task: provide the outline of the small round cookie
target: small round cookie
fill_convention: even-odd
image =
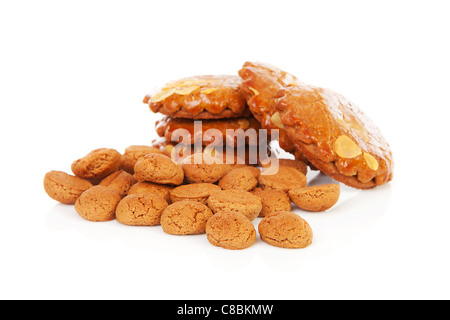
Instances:
[[[80,197],[83,192],[89,189],[93,186],[90,182],[75,176],[70,175],[64,172],[58,171],[51,171],[45,174],[44,181],[44,188],[47,194],[53,199],[61,203],[66,204],[75,204],[76,200]]]
[[[212,216],[208,221],[206,225],[206,234],[208,240],[212,245],[226,249],[235,250],[239,250],[247,248],[253,245],[256,239],[256,232],[255,228],[250,220],[242,214],[234,212],[221,212]]]
[[[83,193],[78,199],[75,204],[75,210],[81,217],[89,221],[98,222],[114,220],[116,208],[121,199],[120,194],[110,188],[103,186],[94,186]]]
[[[275,213],[283,211],[291,211],[292,207],[290,198],[285,192],[277,190],[269,189],[264,190],[260,188],[255,188],[251,193],[257,196],[261,199],[262,204],[262,208],[261,212],[259,216],[262,217],[268,216]]]
[[[99,185],[108,187],[119,193],[122,197],[126,196],[131,186],[134,185],[137,181],[132,175],[125,171],[120,170],[111,174],[102,180]]]
[[[150,146],[140,145],[133,145],[126,148],[124,153],[121,158],[121,168],[130,174],[134,174],[134,168],[137,161],[140,157],[146,154],[153,153],[157,153],[162,154],[162,151],[158,148]]]
[[[192,183],[214,183],[220,180],[229,170],[229,166],[221,160],[217,162],[215,158],[205,153],[195,153],[188,157],[183,160],[182,167],[184,171],[187,182]]]
[[[206,205],[208,199],[213,192],[222,190],[219,186],[211,183],[196,183],[194,184],[189,184],[180,186],[175,188],[170,191],[170,198],[173,203],[186,200],[195,201]]]
[[[141,194],[135,194],[129,195],[122,199],[118,205],[116,211],[116,217],[117,221],[123,224],[131,226],[155,226],[160,225],[161,216],[164,210],[168,205],[167,201],[162,197],[149,193],[145,193]]]
[[[217,76],[209,75],[186,78],[171,82],[165,85],[160,91],[153,95],[147,95],[144,99],[144,103],[148,103],[151,110],[175,118],[206,119],[218,119],[242,117],[250,115],[246,101],[240,90],[241,79],[238,76],[228,75]]]
[[[264,175],[262,174],[259,178],[259,182],[260,186],[264,189],[273,189],[282,191],[287,192],[291,189],[295,187],[305,187],[307,183],[306,176],[296,169],[291,167],[280,166],[277,173],[272,175]]]
[[[176,202],[167,207],[163,212],[161,218],[161,225],[164,232],[175,235],[189,235],[202,234],[206,232],[206,223],[213,215],[212,211],[205,205],[195,201],[184,200],[182,201]]]
[[[262,203],[259,197],[252,194],[246,191],[238,190],[225,190],[212,193],[208,200],[207,204],[216,214],[220,212],[240,213],[247,217],[249,220],[253,220],[258,217],[262,209]]]
[[[335,205],[339,199],[340,193],[340,186],[337,184],[325,184],[327,185],[322,185],[306,187],[302,188],[294,188],[289,191],[289,197],[299,208],[307,211],[318,212],[324,211],[329,209]]]
[[[182,167],[173,162],[171,158],[161,154],[151,153],[152,154],[147,154],[139,158],[135,166],[135,176],[137,180],[141,181],[145,181],[163,184],[179,185],[183,182],[184,178],[184,173]]]
[[[308,246],[312,243],[313,233],[309,224],[299,216],[289,211],[280,212],[263,218],[257,227],[262,240],[271,245],[284,248],[304,248]]]
[[[128,190],[128,195],[135,194],[150,193],[159,196],[163,198],[168,202],[170,202],[170,192],[173,188],[169,185],[166,185],[158,184],[150,182],[138,182],[130,187],[129,192]]]
[[[84,157],[73,162],[71,168],[74,174],[79,177],[84,179],[95,180],[101,180],[119,169],[121,162],[121,154],[117,151],[113,149],[102,148],[94,150]]]
[[[289,159],[278,159],[279,166],[292,167],[298,170],[303,174],[306,175],[308,171],[308,165],[304,162],[299,160]],[[270,164],[263,161],[261,164],[263,168],[266,167],[268,167]]]
[[[257,186],[258,182],[253,171],[247,167],[238,168],[234,169],[228,173],[223,177],[221,179],[218,184],[223,190],[228,190],[228,189],[249,191],[253,190]],[[256,170],[260,169],[255,168]]]

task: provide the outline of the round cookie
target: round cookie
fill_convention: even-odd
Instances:
[[[153,95],[147,95],[144,99],[144,103],[148,103],[151,110],[175,118],[206,119],[220,119],[242,117],[250,115],[246,101],[240,90],[241,79],[238,76],[228,75],[217,76],[209,75],[186,78],[171,82],[165,85],[160,91]]]
[[[304,162],[300,160],[288,159],[278,159],[279,165],[279,166],[292,167],[298,170],[305,175],[307,174],[308,169],[308,165]],[[263,161],[261,164],[263,168],[266,167],[268,167],[270,164]]]
[[[324,211],[329,209],[336,204],[339,199],[340,193],[340,186],[337,184],[329,184],[325,185],[312,186],[303,188],[294,188],[289,191],[289,196],[292,201],[301,209],[308,211],[317,212]]]
[[[261,199],[262,204],[262,208],[261,212],[259,216],[262,217],[268,216],[275,213],[285,211],[290,211],[292,208],[291,201],[289,197],[285,192],[277,190],[269,189],[264,190],[260,188],[255,188],[251,193],[257,196]]]
[[[153,183],[166,184],[179,185],[183,182],[184,178],[184,173],[182,168],[178,165],[172,161],[172,159],[164,155],[160,154],[150,153],[152,154],[147,154],[139,158],[135,166],[135,176],[137,180],[142,181],[155,182]]]
[[[238,73],[244,79],[241,88],[245,95],[250,108],[257,119],[262,121],[262,127],[269,126],[269,122],[286,134],[293,143],[297,151],[307,158],[312,165],[336,180],[355,188],[366,189],[387,183],[392,179],[393,167],[393,159],[390,147],[378,128],[356,105],[344,97],[328,89],[311,86],[301,82],[294,76],[273,66],[247,62]]]
[[[93,186],[90,182],[75,176],[70,175],[64,172],[58,171],[51,171],[45,174],[44,181],[44,188],[47,194],[53,199],[61,203],[66,204],[75,204],[76,200],[80,197],[83,192],[89,189]]]
[[[215,214],[222,212],[237,213],[244,214],[249,220],[253,220],[258,217],[262,209],[262,203],[259,197],[252,194],[246,191],[238,190],[225,190],[212,193],[208,200],[207,204]]]
[[[312,243],[313,233],[309,224],[299,216],[291,212],[285,211],[267,216],[262,219],[258,226],[258,230],[262,240],[271,245],[284,248],[304,248],[308,246]]]
[[[221,212],[212,216],[208,221],[206,225],[206,234],[208,240],[212,245],[232,250],[239,250],[247,248],[253,245],[256,239],[256,232],[255,228],[249,219],[242,214],[229,212]]]
[[[110,174],[118,170],[120,166],[121,162],[121,154],[117,151],[113,149],[101,148],[92,151],[84,157],[73,162],[71,168],[74,174],[79,177],[85,179],[94,180],[100,180],[106,177]]]
[[[121,199],[120,194],[113,190],[105,186],[94,186],[83,193],[77,200],[75,204],[75,210],[81,217],[89,221],[95,222],[110,221],[115,219],[115,211],[117,206]]]
[[[194,184],[190,184],[184,185],[177,187],[170,191],[170,198],[173,203],[186,200],[195,201],[206,205],[208,199],[212,192],[219,191],[222,189],[218,186],[211,183],[196,183]]]
[[[184,200],[182,201],[176,202],[166,208],[163,212],[161,218],[161,225],[164,232],[175,235],[187,235],[202,234],[206,232],[206,223],[213,215],[212,211],[205,205],[195,201]]]
[[[117,221],[123,224],[131,226],[155,226],[160,225],[161,216],[164,210],[168,205],[167,201],[162,197],[149,193],[145,193],[141,194],[135,194],[129,195],[122,199],[118,205],[116,211],[116,217]]]
[[[162,151],[158,148],[150,146],[140,145],[133,145],[126,148],[124,153],[121,158],[121,168],[130,174],[134,174],[134,168],[137,161],[140,157],[146,154],[153,153],[157,153],[162,154]]]
[[[277,174],[265,175],[262,174],[259,178],[259,182],[260,186],[264,189],[273,189],[281,191],[286,192],[295,187],[305,187],[307,183],[306,176],[296,169],[292,167],[279,166]]]
[[[170,191],[172,190],[172,186],[153,183],[151,182],[138,182],[130,187],[129,192],[128,190],[128,195],[135,194],[150,193],[159,196],[163,198],[168,202],[170,202]]]
[[[137,182],[135,178],[130,174],[125,171],[121,170],[111,174],[102,180],[99,185],[108,187],[119,193],[122,197],[126,196],[131,186]]]
[[[187,182],[192,183],[214,183],[221,179],[229,170],[229,166],[225,163],[219,163],[221,162],[217,163],[215,158],[205,153],[195,153],[188,157],[183,160],[182,167],[184,171],[185,177]]]
[[[241,168],[237,168],[232,170],[222,177],[218,184],[223,190],[228,190],[228,189],[249,191],[253,190],[257,186],[258,182],[257,178],[255,177],[255,173],[247,167],[243,167]],[[258,171],[260,169],[254,168]]]

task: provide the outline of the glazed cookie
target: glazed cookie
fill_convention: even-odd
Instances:
[[[152,154],[147,154],[139,158],[135,166],[135,176],[137,180],[142,181],[155,182],[153,183],[166,184],[179,185],[183,182],[184,178],[184,173],[182,167],[173,162],[172,159],[164,155],[160,154],[150,153]]]
[[[316,212],[324,211],[329,209],[336,204],[339,199],[340,193],[340,186],[337,184],[329,184],[325,185],[312,186],[303,188],[294,188],[289,191],[289,195],[291,200],[301,209],[309,211]]]
[[[169,185],[166,185],[158,184],[150,182],[138,182],[130,187],[129,192],[128,190],[128,195],[135,194],[150,193],[159,196],[163,198],[168,202],[170,202],[170,192],[173,188]]]
[[[152,96],[148,95],[144,98],[144,103],[148,103],[151,110],[175,118],[206,119],[218,119],[244,117],[250,115],[245,99],[240,90],[241,78],[229,75],[219,76],[206,75],[186,78],[168,83],[158,92]]]
[[[262,240],[271,245],[284,248],[304,248],[308,246],[312,243],[313,233],[309,224],[299,216],[291,212],[285,211],[268,216],[262,219],[258,226],[258,230]]]
[[[83,192],[89,189],[93,186],[90,182],[82,179],[78,177],[70,175],[66,173],[59,171],[50,171],[45,175],[44,180],[44,188],[47,194],[53,199],[61,203],[68,204],[75,204],[76,200],[80,197]]]
[[[187,235],[202,234],[206,232],[206,223],[213,215],[212,211],[205,205],[195,201],[184,200],[182,201],[176,202],[166,208],[161,217],[161,224],[163,231],[169,234],[180,235]]]
[[[306,176],[296,169],[292,167],[279,166],[277,174],[267,175],[262,174],[259,178],[259,182],[260,186],[264,189],[273,189],[281,191],[286,192],[295,187],[305,187],[307,183]]]
[[[238,213],[242,214],[250,220],[254,220],[257,216],[258,217],[262,209],[262,203],[259,197],[252,194],[246,191],[238,190],[224,190],[212,193],[207,202],[208,205],[216,214],[221,212]]]
[[[158,148],[150,146],[140,145],[134,145],[126,148],[124,153],[121,158],[121,168],[130,174],[134,174],[134,168],[137,161],[140,157],[146,154],[153,153],[157,153],[162,154],[162,151]]]
[[[122,199],[118,205],[116,211],[116,217],[117,221],[123,224],[133,226],[155,226],[160,225],[161,216],[164,210],[168,205],[167,201],[162,197],[149,193],[145,193],[141,194],[137,194],[129,195]]]
[[[115,218],[115,211],[117,206],[121,199],[120,194],[110,188],[103,186],[94,186],[83,193],[77,200],[75,204],[75,210],[81,217],[89,221],[98,222],[114,220]]]
[[[219,191],[221,190],[221,187],[211,183],[196,183],[194,184],[189,184],[180,186],[173,189],[170,193],[170,197],[173,202],[177,202],[187,200],[199,202],[205,205],[212,192]]]
[[[389,182],[392,178],[393,164],[392,154],[388,143],[374,123],[354,104],[344,97],[330,90],[308,85],[299,81],[296,77],[277,68],[268,65],[247,62],[239,72],[243,79],[242,90],[253,113],[257,119],[262,121],[262,127],[272,125],[276,127],[292,141],[296,149],[310,161],[312,165],[336,180],[355,188],[366,189]]]
[[[229,212],[220,212],[211,217],[206,224],[206,234],[208,240],[212,245],[226,249],[235,250],[245,249],[253,245],[256,239],[256,232],[255,228],[250,220],[242,214]]]
[[[108,187],[119,193],[122,197],[126,196],[131,186],[137,182],[135,178],[130,174],[125,171],[121,170],[111,174],[100,182],[99,185]]]
[[[249,191],[253,190],[257,186],[258,182],[257,178],[255,177],[255,173],[247,167],[238,168],[234,169],[221,178],[218,184],[223,190],[228,190],[228,189]],[[258,171],[260,169],[254,168]]]
[[[113,149],[102,148],[94,150],[84,157],[78,160],[74,161],[71,168],[74,174],[79,177],[84,179],[95,180],[100,180],[106,177],[110,174],[118,170],[120,166],[121,162],[121,154]]]
[[[260,188],[255,188],[251,193],[257,196],[261,199],[262,204],[262,208],[261,212],[259,216],[262,217],[268,216],[275,213],[285,211],[290,211],[292,208],[291,201],[289,197],[285,192],[277,190],[269,189],[264,190]]]

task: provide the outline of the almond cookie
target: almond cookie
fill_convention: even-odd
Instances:
[[[126,196],[131,186],[137,182],[135,178],[130,174],[122,170],[121,170],[111,174],[102,180],[99,185],[108,187],[119,193],[122,197]]]
[[[326,185],[321,185],[302,188],[294,188],[289,191],[289,195],[292,201],[300,208],[307,211],[317,212],[324,211],[329,209],[336,204],[339,199],[340,193],[340,186],[337,184],[328,184]]]
[[[115,218],[115,211],[117,206],[121,199],[121,196],[116,191],[104,186],[94,186],[83,193],[77,200],[75,204],[75,210],[81,217],[89,221],[98,222],[114,220]]]
[[[218,76],[207,75],[181,79],[167,84],[158,92],[153,95],[147,95],[144,99],[144,103],[148,103],[151,110],[175,118],[208,119],[218,119],[242,117],[248,116],[250,113],[247,107],[246,101],[240,90],[241,79],[236,76],[228,75]]]
[[[128,190],[128,195],[135,194],[150,193],[159,196],[163,198],[168,202],[170,202],[170,192],[173,188],[169,185],[163,185],[150,182],[138,182],[130,187],[129,192]]]
[[[275,213],[285,211],[291,211],[292,207],[290,198],[285,192],[277,190],[269,189],[264,190],[260,188],[255,188],[251,193],[257,196],[261,199],[262,204],[262,208],[261,212],[259,216],[262,217],[268,216]]]
[[[170,198],[173,203],[186,200],[194,201],[199,202],[205,205],[212,192],[219,191],[222,189],[218,186],[210,183],[196,183],[194,184],[190,184],[184,185],[177,187],[170,191]]]
[[[129,195],[122,199],[118,205],[116,211],[116,217],[117,221],[123,224],[131,226],[155,226],[160,225],[161,216],[164,210],[168,205],[167,201],[163,198],[150,193],[145,193],[141,194],[135,194]]]
[[[262,219],[258,226],[258,230],[262,240],[271,245],[284,248],[304,248],[308,246],[312,243],[313,233],[309,224],[299,216],[291,212],[285,211],[267,216]]]
[[[102,148],[94,150],[84,157],[78,160],[74,161],[71,168],[74,174],[79,177],[84,179],[95,180],[100,180],[106,177],[110,174],[118,170],[120,166],[121,162],[121,154],[117,151],[113,149]]]
[[[161,217],[161,224],[163,231],[169,234],[180,235],[187,235],[202,234],[206,232],[206,224],[209,218],[213,216],[212,211],[205,205],[195,201],[184,200],[184,201],[175,202],[164,210]]]
[[[253,190],[257,186],[258,182],[253,171],[247,167],[238,168],[234,169],[228,173],[223,177],[221,179],[218,184],[223,190],[228,190],[228,189],[249,191]],[[260,169],[255,168],[256,170]]]
[[[207,202],[208,206],[212,209],[214,213],[225,212],[234,213],[238,213],[242,214],[250,220],[254,220],[257,216],[258,217],[262,209],[262,203],[259,197],[252,194],[246,191],[238,190],[224,190],[212,193]]]
[[[258,120],[258,116],[264,119],[261,126],[265,127],[265,122],[270,122],[286,134],[293,143],[296,149],[310,161],[312,165],[336,180],[355,188],[366,189],[389,182],[392,178],[393,164],[392,153],[388,143],[374,123],[353,103],[344,97],[328,89],[311,86],[301,82],[294,76],[277,68],[268,65],[247,62],[239,72],[244,81],[241,87],[252,111]]]
[[[178,165],[172,161],[172,159],[164,155],[160,154],[150,153],[152,154],[147,154],[139,158],[135,166],[135,176],[137,180],[142,181],[155,182],[153,183],[166,184],[179,185],[183,182],[184,178],[184,173],[182,168]]]
[[[126,148],[124,153],[121,158],[121,168],[130,174],[134,174],[134,168],[137,161],[140,157],[146,154],[153,153],[157,153],[161,154],[162,152],[160,149],[155,147],[142,145],[134,145]]]
[[[206,234],[208,240],[212,245],[232,250],[238,250],[247,248],[253,245],[256,239],[256,229],[248,218],[242,214],[234,212],[221,212],[212,216],[208,221],[206,225]]]
[[[50,171],[45,175],[44,180],[44,188],[47,194],[53,199],[61,203],[68,204],[75,204],[76,200],[80,197],[83,192],[89,189],[93,186],[90,182],[82,179],[78,177],[70,175],[66,173],[59,171]]]
[[[307,183],[306,176],[296,169],[292,167],[279,166],[277,174],[267,175],[261,175],[259,178],[259,182],[260,186],[264,189],[273,189],[285,192],[287,193],[289,190],[295,187],[305,187]]]

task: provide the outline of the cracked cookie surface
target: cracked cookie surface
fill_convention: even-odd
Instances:
[[[75,204],[75,210],[81,217],[89,221],[95,222],[110,221],[115,219],[115,211],[117,206],[121,199],[120,194],[113,190],[105,186],[94,186],[83,193],[77,200]]]
[[[250,221],[258,217],[262,209],[262,204],[260,198],[254,195],[249,192],[241,190],[223,190],[212,193],[207,202],[208,206],[212,209],[214,213],[226,212],[231,213],[238,213],[242,214],[247,217]]]
[[[68,204],[75,204],[76,200],[80,197],[83,192],[89,189],[93,186],[90,182],[79,177],[70,175],[64,172],[58,171],[50,171],[45,175],[44,180],[44,188],[47,194],[53,199],[61,203]]]
[[[155,226],[160,225],[161,216],[164,210],[168,205],[167,201],[162,197],[149,193],[145,193],[141,194],[135,194],[129,195],[122,199],[118,205],[116,211],[116,217],[117,221],[123,224],[133,226]]]
[[[161,217],[161,225],[164,231],[169,234],[180,235],[187,235],[202,234],[206,232],[206,222],[213,216],[213,212],[205,205],[196,201],[184,200],[173,203],[164,210]]]
[[[312,186],[303,188],[294,188],[289,191],[289,197],[299,208],[307,211],[318,212],[327,210],[334,206],[338,202],[340,194],[340,186],[337,184],[327,184],[325,185]]]
[[[121,162],[121,154],[117,151],[113,149],[104,148],[100,148],[92,151],[84,157],[77,160],[73,162],[71,168],[74,174],[79,177],[84,179],[95,180],[100,180],[119,169]]]
[[[210,183],[195,183],[193,184],[188,184],[180,186],[175,188],[170,191],[170,197],[172,202],[176,202],[186,200],[194,201],[199,202],[206,205],[208,199],[213,192],[222,190],[220,186]]]
[[[139,158],[135,166],[135,176],[137,180],[141,181],[145,181],[163,184],[179,185],[183,182],[184,178],[184,172],[181,166],[177,165],[172,159],[162,154],[151,153],[143,156]]]

